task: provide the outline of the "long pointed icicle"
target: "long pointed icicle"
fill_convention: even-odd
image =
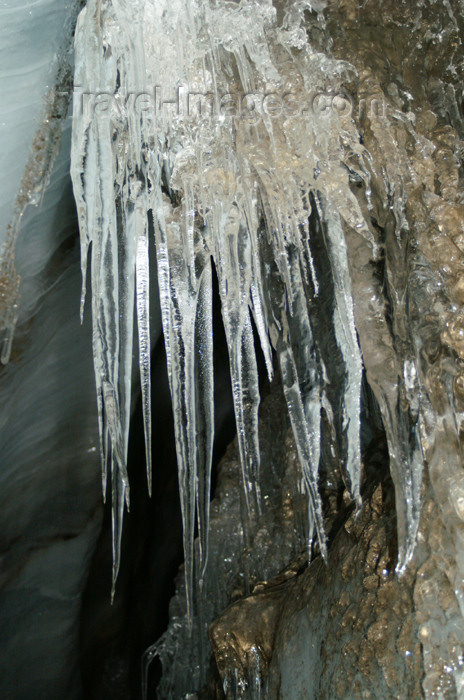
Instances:
[[[138,333],[140,378],[142,399],[145,445],[148,490],[150,497],[152,494],[152,436],[151,413],[151,391],[150,358],[151,347],[150,342],[149,289],[149,260],[148,221],[145,209],[139,203],[136,207],[137,222],[136,227],[137,245],[136,260],[136,300]]]
[[[345,364],[346,384],[342,409],[342,416],[343,429],[346,433],[347,452],[346,467],[350,483],[351,495],[359,506],[361,501],[360,490],[361,468],[361,406],[362,360],[354,320],[354,314],[346,244],[339,215],[327,205],[326,209],[330,212],[328,216],[326,236],[328,240],[329,256],[331,262],[335,293],[334,325],[335,335]]]
[[[326,535],[323,522],[322,505],[318,483],[320,452],[321,418],[321,373],[318,367],[318,360],[305,298],[299,293],[292,298],[293,314],[284,313],[291,303],[277,266],[271,262],[273,248],[271,244],[267,249],[268,262],[264,258],[264,263],[268,270],[268,275],[266,307],[269,313],[268,324],[275,339],[275,344],[281,370],[283,388],[309,501],[309,530],[315,527],[323,556],[327,555]],[[298,260],[294,263],[293,273],[297,278],[300,274]],[[275,240],[275,236],[270,236],[271,241]]]
[[[251,261],[251,247],[246,229],[242,226],[237,208],[233,206],[228,214],[222,217],[224,229],[216,233],[216,241],[223,243],[217,247],[216,256],[225,332],[229,349],[230,367],[233,399],[242,469],[242,477],[248,514],[260,509],[259,496],[259,466],[260,460],[258,432],[259,382],[250,315]]]
[[[187,230],[182,226],[183,218],[181,209],[174,210],[166,200],[158,213],[156,225],[160,284],[160,293],[164,303],[163,325],[170,370],[170,383],[173,406],[183,530],[186,587],[189,618],[192,614],[193,599],[194,541],[195,513],[198,508],[201,555],[200,570],[205,571],[207,550],[207,536],[209,525],[209,499],[214,421],[213,408],[212,341],[212,284],[210,258],[201,238],[196,241],[194,233],[188,238]],[[189,264],[194,259],[194,268]]]
[[[208,552],[212,453],[213,449],[214,403],[212,302],[212,275],[211,264],[208,260],[203,271],[199,285],[195,324],[195,386],[197,401],[196,414],[196,450],[198,462],[197,471],[198,484],[197,489],[197,517],[200,546],[200,583],[202,583],[206,569]]]

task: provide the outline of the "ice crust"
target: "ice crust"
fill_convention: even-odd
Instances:
[[[99,414],[104,491],[110,469],[114,551],[113,584],[117,578],[124,507],[130,503],[126,463],[130,412],[134,302],[137,319],[149,489],[151,485],[151,443],[148,281],[148,237],[154,235],[162,316],[174,417],[183,525],[187,600],[192,607],[195,521],[200,535],[200,580],[207,561],[211,459],[213,438],[212,260],[217,273],[229,356],[245,500],[250,513],[260,509],[259,392],[253,323],[271,376],[274,349],[309,500],[309,521],[314,524],[323,556],[327,549],[318,483],[322,413],[342,446],[342,469],[353,499],[360,503],[360,401],[363,363],[357,335],[345,232],[347,226],[377,255],[373,238],[349,182],[369,182],[368,160],[351,117],[343,112],[343,82],[354,73],[350,66],[316,51],[302,24],[304,10],[321,10],[307,2],[291,2],[277,8],[269,1],[149,0],[90,0],[78,19],[75,42],[76,60],[71,169],[80,225],[84,305],[88,256],[92,294],[93,348]],[[417,464],[413,480],[402,437],[390,419],[386,426],[392,455],[400,454],[401,473],[393,473],[397,483],[406,483],[407,512],[398,506],[401,533],[399,567],[403,567],[412,551],[418,518]],[[311,313],[327,292],[328,283],[334,300],[326,324],[333,329],[341,369],[334,392],[326,367],[332,361]],[[322,281],[316,272],[312,236],[315,225],[320,225],[328,262]],[[208,95],[212,109],[198,107],[199,94]],[[224,95],[229,105],[241,103],[241,115],[225,108]],[[287,95],[282,113],[274,107]],[[391,417],[390,407],[385,403],[382,414]],[[404,370],[412,382],[413,366]]]

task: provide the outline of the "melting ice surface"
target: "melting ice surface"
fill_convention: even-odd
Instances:
[[[272,375],[272,347],[276,354],[309,500],[310,526],[315,528],[323,555],[327,550],[318,485],[322,413],[333,423],[344,445],[344,475],[353,497],[359,502],[360,462],[360,399],[362,360],[356,333],[344,227],[348,225],[370,240],[369,230],[350,187],[350,174],[367,181],[366,159],[354,123],[334,99],[352,68],[314,50],[303,26],[303,12],[320,9],[308,0],[274,6],[270,0],[89,0],[79,19],[75,39],[76,57],[72,157],[72,174],[80,224],[84,304],[88,254],[91,258],[93,349],[99,413],[104,491],[110,469],[113,522],[114,582],[117,578],[124,507],[130,502],[126,463],[130,410],[134,307],[136,311],[149,488],[151,484],[150,354],[148,248],[149,235],[155,238],[163,326],[174,415],[184,538],[186,590],[191,607],[195,520],[199,528],[202,573],[207,559],[211,457],[213,439],[212,260],[216,268],[229,353],[234,404],[246,502],[250,511],[259,508],[258,378],[253,333],[254,321],[268,370]],[[334,401],[326,369],[327,352],[312,321],[311,308],[326,291],[315,270],[312,221],[319,221],[329,261],[326,275],[333,290],[333,315],[326,321],[333,329],[342,369],[339,394]],[[413,539],[417,524],[410,524],[408,537]]]

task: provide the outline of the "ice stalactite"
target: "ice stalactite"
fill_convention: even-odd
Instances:
[[[277,9],[269,0],[151,2],[147,0],[89,0],[79,19],[76,34],[76,60],[72,158],[72,174],[80,224],[84,293],[87,258],[90,250],[95,373],[97,387],[103,469],[111,468],[115,580],[117,575],[124,503],[130,501],[126,464],[129,425],[134,296],[136,300],[147,455],[150,462],[150,385],[149,380],[148,235],[155,238],[163,326],[174,415],[184,536],[186,591],[191,607],[195,518],[198,522],[201,545],[200,571],[205,569],[208,545],[209,494],[213,430],[213,385],[211,313],[212,259],[216,268],[230,359],[231,377],[245,497],[250,512],[259,507],[258,378],[253,329],[254,322],[270,375],[274,348],[279,362],[286,402],[308,493],[310,514],[323,554],[327,549],[318,484],[322,408],[344,447],[343,470],[353,498],[360,502],[360,403],[362,360],[357,337],[344,227],[348,226],[375,249],[373,237],[351,188],[351,180],[369,182],[367,159],[341,87],[354,69],[315,50],[302,24],[304,11],[321,9],[311,2],[291,2]],[[312,309],[327,292],[316,271],[310,222],[312,210],[321,227],[329,268],[325,273],[333,292],[332,317],[325,320],[333,329],[340,360],[339,395],[330,392],[326,364],[330,361],[313,326]],[[406,524],[406,540],[415,529]]]

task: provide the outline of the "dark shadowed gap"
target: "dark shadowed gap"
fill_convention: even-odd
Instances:
[[[131,422],[128,461],[131,496],[131,512],[125,514],[121,553],[121,565],[113,607],[110,603],[111,569],[112,564],[110,503],[106,504],[103,526],[93,559],[83,599],[81,622],[81,664],[85,697],[98,699],[140,698],[140,657],[144,650],[162,631],[167,622],[167,609],[173,586],[174,577],[182,560],[182,538],[172,415],[163,342],[159,342],[152,353],[153,419],[153,499],[148,497],[145,469],[145,453],[141,405],[139,400]]]

